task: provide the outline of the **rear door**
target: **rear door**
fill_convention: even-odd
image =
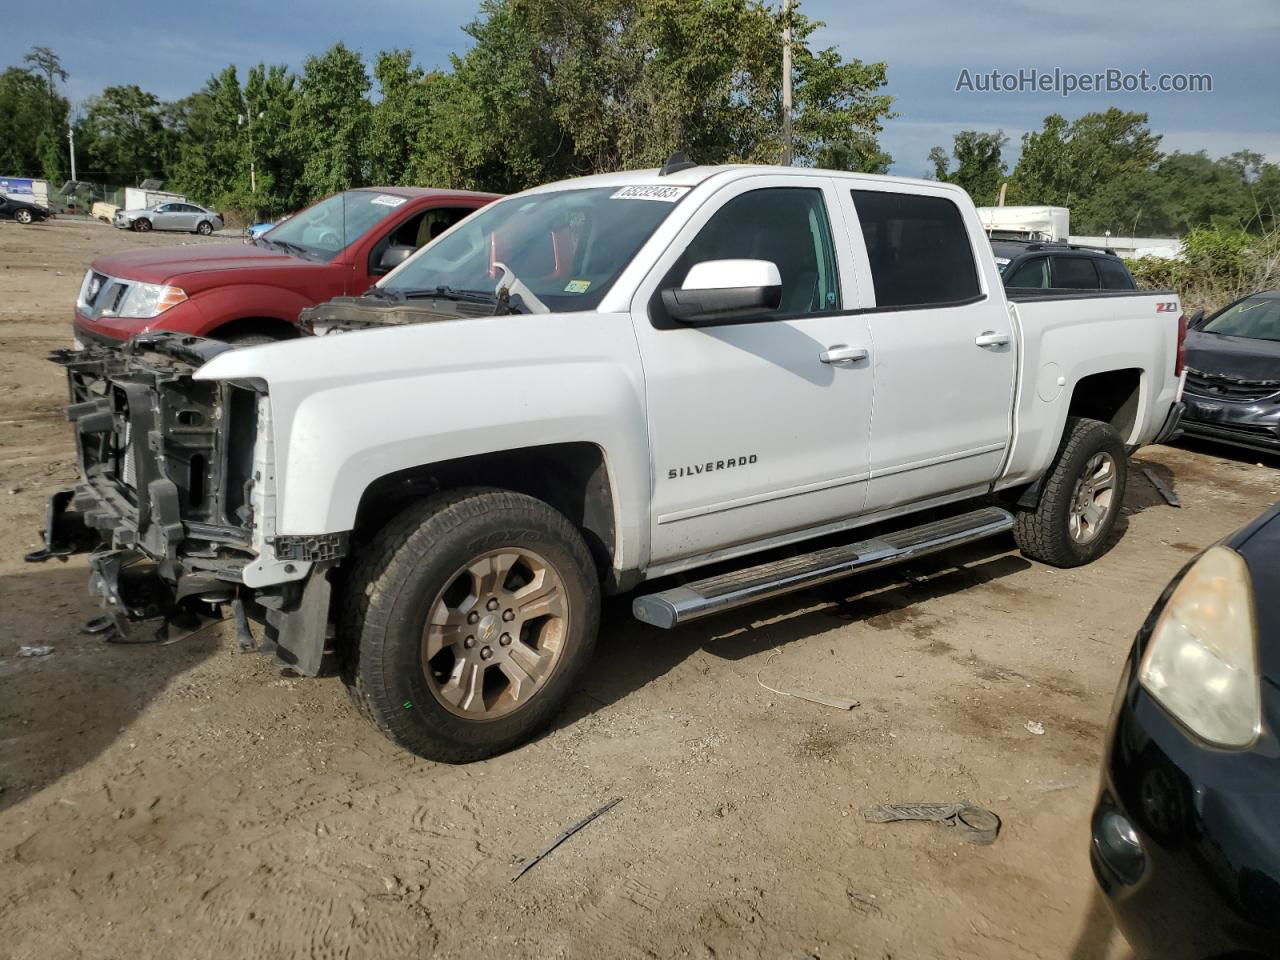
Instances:
[[[923,500],[982,490],[998,475],[1010,438],[1016,355],[1013,327],[993,261],[974,255],[986,241],[976,220],[966,221],[951,190],[861,181],[841,192],[867,298],[875,404],[870,437],[870,480],[865,508],[869,512]]]
[[[854,359],[868,346],[866,318],[846,311],[857,300],[852,259],[833,181],[825,177],[764,175],[733,181],[697,210],[638,290],[632,311],[644,368],[653,470],[651,557],[655,565],[805,529],[857,514],[865,502],[872,379],[865,359]],[[769,260],[778,266],[784,288],[779,311],[755,322],[727,320],[716,325],[688,326],[666,319],[659,291],[680,285],[694,263],[727,259]],[[620,204],[654,201],[619,199]]]
[[[181,220],[183,229],[194,232],[201,221],[207,219],[211,219],[207,213],[203,209],[191,204],[177,204],[181,212]]]

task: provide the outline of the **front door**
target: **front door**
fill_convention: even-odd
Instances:
[[[975,258],[974,245],[987,242],[976,222],[968,226],[948,190],[912,186],[909,193],[895,192],[890,185],[866,182],[842,195],[860,268],[874,296],[869,318],[875,398],[870,440],[870,480],[866,508],[870,512],[937,497],[978,492],[998,476],[1010,439],[1016,360],[1015,330],[1003,297],[989,292],[1001,288],[991,257]],[[989,265],[985,275],[978,263]]]
[[[872,379],[866,360],[823,358],[824,351],[854,357],[868,346],[867,318],[840,312],[854,298],[853,266],[834,189],[829,178],[806,178],[807,186],[796,186],[796,178],[762,175],[733,183],[702,205],[637,292],[633,313],[644,368],[653,473],[651,563],[678,566],[680,560],[815,526],[859,513],[866,494]],[[769,260],[779,268],[783,289],[779,311],[761,321],[690,327],[666,318],[659,291],[681,284],[693,263],[725,259]]]

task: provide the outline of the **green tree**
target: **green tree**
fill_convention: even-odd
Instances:
[[[371,84],[361,56],[339,42],[322,55],[307,57],[301,77],[291,140],[292,146],[303,159],[301,182],[308,195],[314,197],[368,183],[363,163],[372,107],[367,97]]]
[[[1106,111],[1086,114],[1070,123],[1058,113],[1046,117],[1042,130],[1023,135],[1022,154],[1010,180],[1009,199],[1012,203],[1057,205],[1071,208],[1073,232],[1098,234],[1109,228],[1114,234],[1126,234],[1150,225],[1157,213],[1155,168],[1162,158],[1159,148],[1161,137],[1149,131],[1147,115],[1111,108]]]
[[[166,113],[178,132],[177,156],[170,170],[172,187],[199,201],[220,206],[236,191],[242,166],[237,144],[240,118],[244,112],[244,98],[236,68],[230,66],[208,80],[204,89],[168,106]]]
[[[45,76],[48,96],[51,101],[56,95],[55,78],[65,83],[70,75],[62,66],[59,56],[51,49],[43,46],[36,46],[22,58],[25,63],[30,64],[32,70]]]
[[[928,157],[934,179],[959,185],[968,192],[977,205],[990,205],[996,203],[1001,182],[1005,179],[1007,169],[1002,157],[1002,151],[1009,139],[1000,131],[990,133],[967,130],[954,135],[952,153],[950,158],[943,147],[933,147]],[[957,163],[953,171],[950,166],[952,157]]]
[[[43,178],[60,185],[66,176],[68,158],[64,139],[69,111],[68,101],[57,92],[56,80],[66,80],[67,75],[54,52],[46,47],[36,47],[23,58],[30,68],[10,67],[0,74],[0,170],[7,174]]]
[[[135,85],[108,86],[98,95],[86,101],[84,114],[77,129],[78,148],[83,148],[87,157],[86,172],[101,179],[130,184],[149,178],[165,178],[164,158],[169,151],[172,132],[164,127],[162,105],[157,97]]]
[[[781,152],[781,12],[754,0],[484,0],[478,19],[466,28],[474,43],[435,85],[430,101],[432,121],[414,169],[438,182],[508,191],[577,174],[658,165],[676,149],[703,163],[776,161]],[[885,65],[846,61],[834,50],[812,50],[809,41],[818,24],[793,10],[794,154],[799,163],[821,162],[853,168],[885,169],[889,160],[875,142],[892,100],[884,93]]]
[[[374,62],[373,72],[381,97],[372,109],[369,134],[366,145],[366,169],[371,183],[392,185],[413,183],[415,157],[421,149],[423,131],[431,122],[432,91],[441,77],[436,73],[430,74],[412,64],[412,53],[406,49],[380,52]]]

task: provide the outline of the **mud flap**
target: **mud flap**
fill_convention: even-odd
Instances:
[[[266,609],[266,620],[276,645],[276,658],[280,664],[303,676],[315,677],[330,671],[336,660],[336,651],[330,634],[329,615],[331,592],[328,565],[318,565],[304,583],[301,593],[291,602],[276,606],[272,601],[276,598],[260,597],[259,601]]]
[[[1179,400],[1173,404],[1160,431],[1151,442],[1155,444],[1164,444],[1176,439],[1182,434],[1181,423],[1185,410],[1185,404]]]
[[[76,492],[72,489],[63,489],[51,495],[48,501],[45,528],[41,534],[45,547],[25,555],[24,560],[29,563],[40,563],[54,558],[63,559],[76,553],[86,552],[99,542],[99,535],[85,524],[83,516],[79,513],[68,509]]]

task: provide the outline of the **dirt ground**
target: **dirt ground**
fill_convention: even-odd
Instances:
[[[354,715],[339,681],[283,678],[268,658],[234,653],[231,635],[218,626],[172,646],[118,647],[78,631],[98,611],[86,592],[84,560],[25,566],[21,554],[36,547],[46,494],[74,476],[60,373],[43,356],[68,342],[70,311],[84,270],[95,253],[197,239],[130,235],[96,224],[62,222],[26,227],[0,221],[0,696],[0,956],[18,958],[702,957],[845,958],[1127,958],[1095,891],[1087,862],[1088,824],[1107,712],[1132,635],[1165,582],[1193,552],[1251,518],[1280,495],[1277,465],[1216,448],[1147,448],[1133,461],[1171,480],[1184,505],[1171,509],[1135,468],[1117,546],[1093,566],[1065,572],[1025,562],[1007,539],[666,633],[633,622],[624,599],[607,607],[598,654],[565,714],[548,734],[514,753],[465,767],[437,766],[399,753]],[[1004,820],[999,840],[980,848],[933,824],[865,825],[857,811],[875,802],[959,799],[988,806]],[[513,884],[514,864],[612,797],[623,801]],[[802,685],[862,701],[849,712],[772,694],[760,685]],[[19,644],[52,644],[50,657],[17,658]]]

